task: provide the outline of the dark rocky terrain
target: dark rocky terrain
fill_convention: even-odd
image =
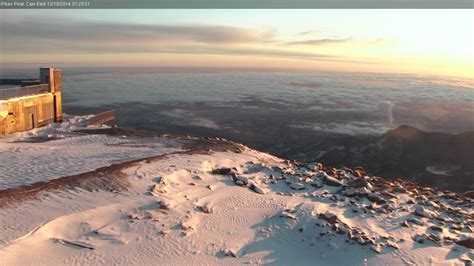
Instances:
[[[237,111],[222,107],[187,106],[190,113],[197,113],[203,117],[210,117],[220,125],[226,126],[216,129],[196,126],[191,124],[181,125],[175,121],[186,121],[186,114],[181,117],[168,118],[162,114],[177,106],[163,105],[148,106],[141,103],[127,106],[127,111],[118,109],[118,125],[126,127],[172,134],[225,138],[271,154],[283,158],[307,162],[317,161],[336,167],[351,167],[362,166],[372,174],[389,179],[400,177],[420,184],[463,193],[474,189],[474,131],[458,134],[426,132],[410,126],[402,126],[378,136],[370,135],[350,135],[316,131],[309,128],[291,127],[287,125],[299,123],[293,119],[297,117],[301,120],[330,122],[329,117],[314,117],[310,114],[293,109],[284,109],[277,111],[266,111],[260,102],[254,104],[260,109],[241,109]],[[65,112],[73,114],[89,114],[95,111],[88,108],[65,106]],[[429,166],[447,174],[438,174],[427,171]],[[144,121],[139,119],[143,113],[149,113]],[[105,106],[101,109],[114,108],[118,106]],[[359,117],[362,121],[366,117]]]
[[[410,126],[401,126],[387,132],[375,140],[349,146],[343,146],[337,149],[333,149],[324,154],[319,158],[321,162],[336,166],[362,166],[372,173],[389,179],[393,178],[402,177],[407,180],[414,181],[425,186],[432,186],[459,192],[465,192],[474,189],[474,132],[467,132],[459,134],[454,134],[431,132],[426,132]]]

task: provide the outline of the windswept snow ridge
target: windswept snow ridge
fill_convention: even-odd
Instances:
[[[214,140],[233,148],[202,147],[192,152],[174,153],[124,166],[120,171],[130,183],[126,191],[86,191],[80,188],[45,192],[37,196],[38,200],[12,202],[0,208],[0,265],[25,264],[118,264],[161,265],[258,264],[303,265],[468,264],[474,259],[473,200],[450,192],[421,187],[401,180],[389,181],[369,175],[362,168],[350,169],[331,169],[317,163],[304,164],[282,160],[273,156],[221,140]],[[164,153],[160,138],[155,138],[148,148],[151,152]],[[67,145],[63,139],[50,141],[51,145],[57,148]],[[116,137],[104,136],[94,141],[109,143]],[[76,157],[79,161],[83,152],[78,146]],[[129,152],[130,147],[114,146]],[[99,176],[102,172],[90,172]],[[92,139],[100,137],[91,135]]]

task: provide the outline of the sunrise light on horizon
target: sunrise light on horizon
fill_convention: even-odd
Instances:
[[[43,10],[1,10],[0,31],[1,68],[53,64],[67,67],[80,66],[162,66],[201,67],[246,67],[332,70],[364,72],[400,73],[474,77],[473,34],[474,14],[472,10],[121,10]]]

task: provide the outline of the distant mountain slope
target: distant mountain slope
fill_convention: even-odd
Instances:
[[[415,181],[423,185],[432,186],[462,192],[474,189],[474,132],[467,132],[459,134],[455,134],[432,132],[426,132],[410,126],[404,125],[387,132],[371,143],[354,146],[327,152],[319,160],[325,163],[337,166],[362,166],[376,175],[388,178],[401,177],[408,180]]]
[[[452,134],[432,132],[426,132],[413,127],[404,125],[389,131],[381,136],[377,142],[381,147],[384,152],[393,152],[398,153],[401,160],[406,164],[417,163],[421,161],[433,164],[446,165],[459,165],[466,170],[470,170],[474,169],[474,132],[468,132],[460,134]]]

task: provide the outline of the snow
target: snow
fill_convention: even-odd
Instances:
[[[449,169],[442,169],[436,166],[428,166],[424,169],[428,172],[431,173],[438,175],[448,176],[452,176],[451,171],[459,169],[459,167],[452,167]]]
[[[95,135],[74,133],[74,130],[83,129],[88,116],[82,117],[66,117],[66,122],[51,125],[26,132],[9,135],[0,140],[0,170],[0,189],[10,188],[21,185],[25,185],[43,181],[47,181],[62,176],[77,174],[94,170],[100,167],[133,159],[147,157],[175,151],[180,149],[170,147],[171,142],[162,141],[158,142],[154,139],[141,139],[122,136]],[[36,143],[22,142],[41,137],[56,140]]]
[[[113,192],[102,190],[92,192],[77,188],[42,192],[34,199],[13,202],[0,208],[0,265],[109,264],[136,265],[206,265],[265,264],[288,265],[354,265],[447,264],[464,265],[464,261],[474,260],[474,251],[446,240],[417,242],[415,236],[434,232],[429,227],[435,225],[444,229],[436,235],[453,238],[472,237],[472,202],[462,203],[454,196],[413,187],[406,193],[391,192],[390,197],[377,190],[377,179],[365,179],[371,185],[353,190],[363,196],[345,197],[344,187],[325,186],[322,179],[333,174],[317,169],[311,164],[298,166],[270,155],[241,146],[240,153],[233,150],[215,150],[210,152],[176,153],[178,145],[169,148],[169,140],[159,138],[147,139],[133,139],[101,135],[76,135],[68,131],[71,136],[42,143],[21,143],[1,142],[2,157],[20,159],[25,178],[14,182],[7,179],[21,177],[10,168],[9,176],[2,176],[2,187],[9,187],[65,175],[79,171],[86,171],[115,162],[161,154],[165,157],[139,161],[122,169],[129,182],[128,190]],[[444,222],[416,215],[416,208],[423,208],[427,211],[437,210],[437,214]],[[388,201],[387,208],[366,198],[371,192]],[[408,222],[409,227],[402,227],[401,222],[415,218],[423,221],[423,226]],[[41,169],[33,160],[46,162],[51,165]],[[356,178],[347,171],[341,175],[349,180]],[[457,221],[449,212],[456,212],[462,219]],[[461,225],[461,230],[453,230],[447,225]],[[33,173],[45,170],[46,174],[35,177]],[[354,233],[354,240],[350,240],[349,233]],[[373,239],[374,243],[367,242],[364,238]],[[427,197],[435,197],[431,204]],[[224,172],[212,170],[227,168]],[[247,184],[237,182],[247,179]],[[409,204],[410,199],[418,204]],[[128,145],[115,145],[124,142]]]

